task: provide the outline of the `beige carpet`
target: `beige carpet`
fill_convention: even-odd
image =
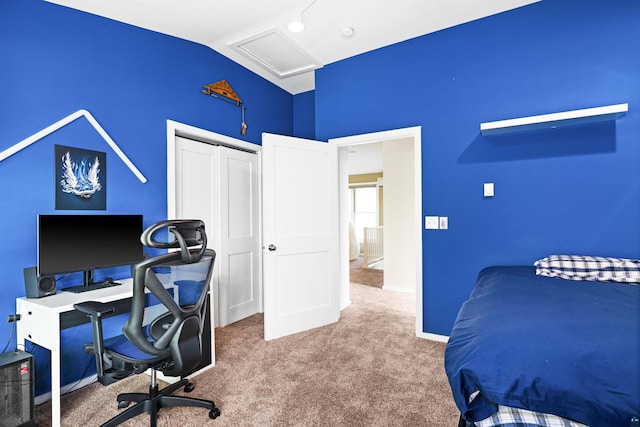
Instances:
[[[366,268],[363,265],[363,258],[361,255],[359,258],[350,262],[350,282],[372,286],[378,288],[382,288],[384,283],[384,271],[380,269]]]
[[[352,305],[343,311],[339,323],[268,342],[263,340],[263,315],[256,315],[223,328],[216,329],[217,366],[193,379],[195,386],[192,396],[213,399],[223,413],[217,420],[210,420],[206,410],[195,408],[169,408],[160,411],[158,426],[185,426],[202,425],[219,426],[456,426],[458,413],[452,398],[443,367],[444,344],[415,337],[415,304],[411,295],[386,291],[367,286],[351,284]],[[96,426],[118,413],[115,397],[121,391],[147,391],[149,377],[142,373],[106,387],[96,383],[62,397],[62,426]],[[50,408],[48,403],[36,408],[38,426],[49,426]],[[129,426],[149,426],[148,415],[142,415],[122,425]]]

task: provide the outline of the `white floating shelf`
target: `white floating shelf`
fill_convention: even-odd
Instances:
[[[615,120],[623,116],[628,110],[628,103],[591,108],[548,114],[518,118],[491,122],[481,123],[480,127],[482,135],[492,135],[532,130],[540,129],[553,128],[571,125],[591,123],[602,121]]]

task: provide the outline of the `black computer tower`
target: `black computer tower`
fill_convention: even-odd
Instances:
[[[19,350],[9,352],[0,354],[0,427],[13,427],[36,426],[34,415],[34,365],[33,356],[26,352]]]

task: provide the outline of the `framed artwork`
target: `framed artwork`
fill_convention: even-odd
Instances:
[[[106,153],[58,145],[55,145],[55,210],[106,210]]]

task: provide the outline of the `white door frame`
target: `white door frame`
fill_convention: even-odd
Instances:
[[[416,336],[424,338],[442,341],[442,337],[432,334],[424,333],[422,328],[423,316],[422,290],[423,286],[423,273],[422,210],[422,185],[421,126],[411,127],[371,133],[339,138],[329,139],[329,143],[336,144],[338,148],[371,143],[408,138],[413,138],[414,147],[414,233],[416,237],[414,241],[415,275],[416,322],[415,327]],[[340,233],[340,239],[341,254],[340,261],[341,295],[343,295],[343,308],[351,303],[344,300],[345,293],[348,299],[349,279],[349,270],[348,257],[341,255],[346,248],[348,254],[349,240],[348,233]],[[345,215],[341,205],[340,230],[348,230],[348,215]],[[347,176],[346,162],[339,161],[339,177]]]

